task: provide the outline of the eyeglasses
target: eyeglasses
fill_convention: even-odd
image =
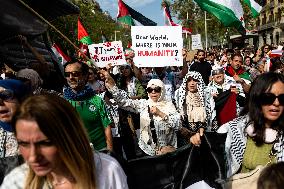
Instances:
[[[260,101],[262,105],[269,105],[273,104],[273,103],[275,100],[277,98],[280,104],[283,105],[284,105],[284,94],[281,94],[277,96],[275,94],[271,93],[262,93],[260,96]]]
[[[5,90],[0,91],[0,99],[2,99],[4,101],[8,101],[13,99],[14,97],[14,92],[13,91],[8,89],[3,89]]]
[[[149,87],[145,90],[149,93],[151,93],[153,91],[157,93],[160,93],[161,91],[161,87],[157,87],[153,88]]]
[[[81,76],[82,72],[78,71],[75,71],[71,72],[65,72],[64,76],[65,74],[65,77],[70,77],[72,74],[73,77],[77,77]]]

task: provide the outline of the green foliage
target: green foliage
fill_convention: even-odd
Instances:
[[[61,17],[51,23],[60,31],[69,38],[72,42],[78,46],[79,44],[77,37],[77,20],[79,16],[82,23],[94,43],[98,43],[102,42],[102,31],[109,41],[114,41],[114,32],[117,31],[117,39],[122,41],[125,48],[130,38],[130,30],[122,27],[114,20],[110,17],[108,13],[102,11],[99,5],[81,1],[72,2],[77,5],[80,9],[80,15],[72,15]],[[68,53],[70,55],[74,55],[75,51],[74,47],[61,37],[58,33],[51,29],[49,31],[50,37],[52,42],[54,42],[58,44],[62,47],[63,51]]]
[[[247,4],[244,3],[244,0],[241,0],[242,6],[243,6],[244,16],[245,23],[246,29],[250,30],[254,29],[255,25],[254,27],[255,19],[252,17],[252,13],[251,13],[250,9]]]

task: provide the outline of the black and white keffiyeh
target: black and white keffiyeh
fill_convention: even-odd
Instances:
[[[237,172],[241,166],[241,165],[243,161],[243,156],[245,152],[248,134],[246,133],[245,129],[249,126],[253,124],[250,120],[249,115],[244,115],[246,116],[241,116],[221,126],[217,131],[219,133],[227,133],[227,137],[225,145],[226,154],[228,166],[228,170],[227,175],[229,177]],[[277,161],[277,162],[284,161],[284,139],[283,132],[282,134],[280,131],[278,140],[274,143],[273,147],[273,151],[276,153]]]
[[[189,71],[184,78],[182,83],[180,87],[175,92],[175,103],[177,108],[179,112],[183,112],[183,105],[185,101],[187,93],[187,82],[189,77],[191,77],[194,79],[199,81],[197,84],[198,93],[201,101],[201,103],[203,107],[205,106],[204,97],[204,92],[205,84],[200,73],[198,72],[193,71]]]

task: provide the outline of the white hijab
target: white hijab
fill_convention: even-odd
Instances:
[[[152,79],[148,82],[147,87],[160,87],[161,89],[161,93],[159,98],[157,102],[154,102],[150,97],[148,93],[149,100],[148,98],[148,104],[150,107],[155,106],[161,111],[166,114],[168,115],[169,113],[176,112],[176,111],[175,107],[171,101],[166,101],[165,96],[165,92],[166,92],[164,83],[159,79]]]

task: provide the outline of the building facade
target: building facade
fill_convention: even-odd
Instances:
[[[267,0],[261,12],[261,13],[256,20],[256,26],[258,31],[259,37],[259,47],[263,46],[265,44],[271,44],[278,45],[283,43],[284,41],[284,5],[283,0]]]

